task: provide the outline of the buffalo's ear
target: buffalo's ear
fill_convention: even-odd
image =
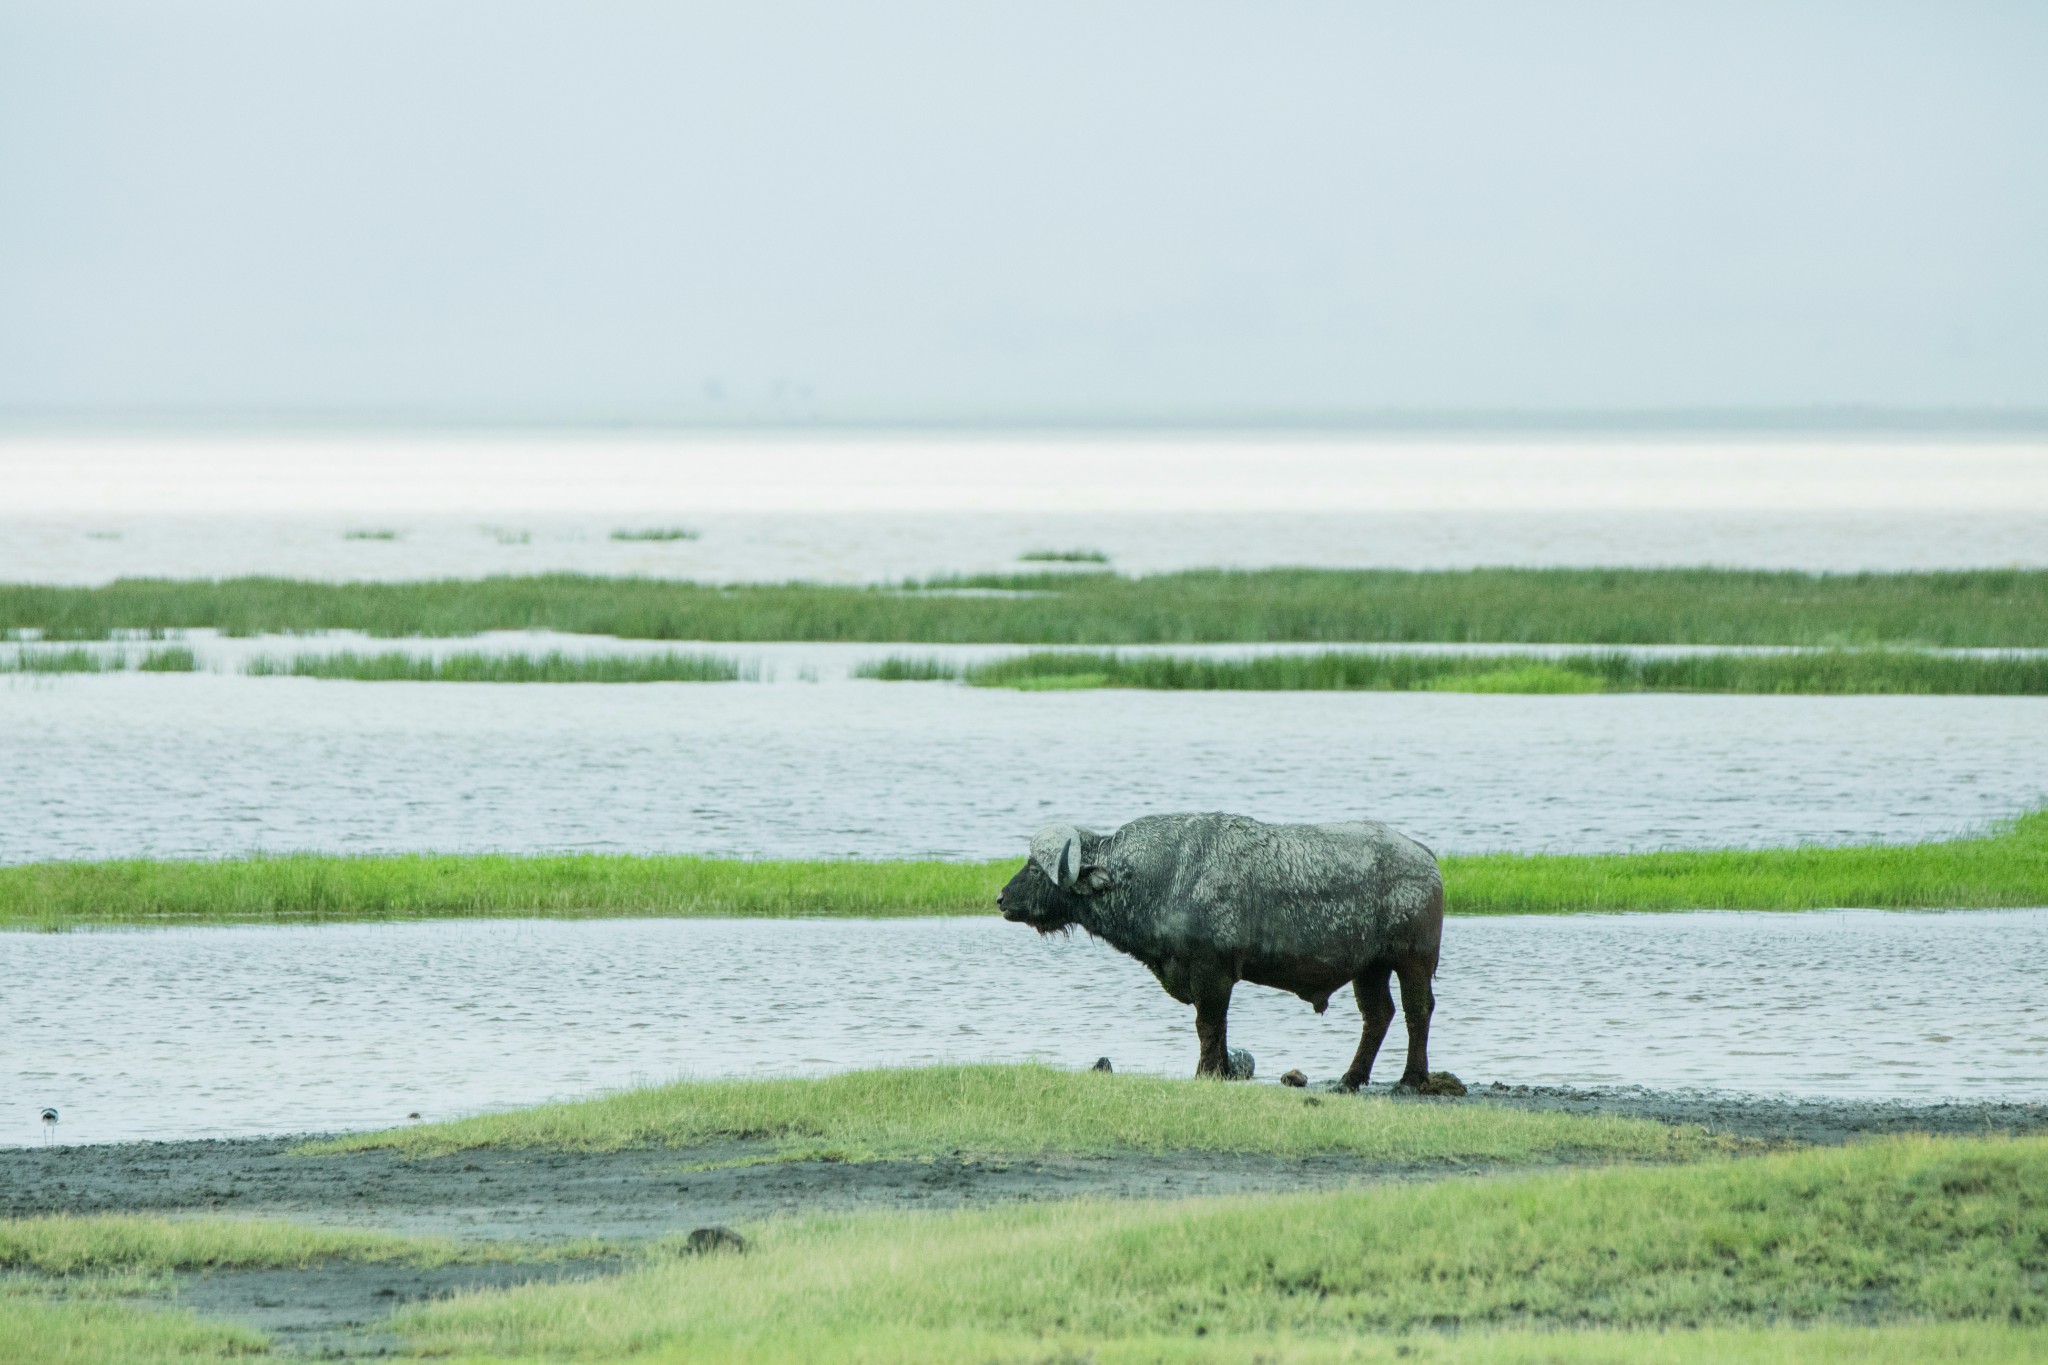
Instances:
[[[1071,890],[1081,873],[1082,845],[1081,831],[1072,826],[1051,826],[1039,832],[1032,840],[1030,857],[1060,891]]]
[[[1107,869],[1099,864],[1092,864],[1083,867],[1072,889],[1078,895],[1092,895],[1108,889],[1113,885],[1113,880]]]

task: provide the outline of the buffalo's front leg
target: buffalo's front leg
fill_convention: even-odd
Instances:
[[[1228,1072],[1227,1013],[1234,982],[1227,977],[1208,977],[1198,982],[1196,992],[1196,1024],[1200,1047],[1200,1058],[1197,1070],[1197,1077],[1227,1078]]]
[[[1352,983],[1363,1021],[1361,1040],[1353,1060],[1341,1083],[1348,1090],[1356,1090],[1369,1082],[1373,1065],[1395,1013],[1395,1008],[1389,989],[1390,964],[1380,963],[1369,968]]]
[[[1401,1085],[1421,1088],[1429,1081],[1427,1049],[1430,1024],[1434,1004],[1431,980],[1436,963],[1431,959],[1407,959],[1396,966],[1402,997],[1402,1011],[1408,1034],[1408,1051]]]

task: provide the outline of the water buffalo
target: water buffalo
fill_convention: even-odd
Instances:
[[[1224,1076],[1227,1068],[1226,1016],[1233,987],[1240,980],[1292,992],[1323,1013],[1333,992],[1350,983],[1365,1021],[1360,1046],[1342,1081],[1348,1089],[1364,1085],[1394,1014],[1388,977],[1398,975],[1409,1039],[1403,1085],[1428,1083],[1427,1044],[1444,904],[1440,873],[1431,850],[1378,822],[1278,826],[1222,813],[1143,816],[1106,835],[1069,825],[1050,826],[1033,837],[1029,859],[997,896],[1003,916],[1047,934],[1078,927],[1145,963],[1172,997],[1195,1008],[1201,1049],[1197,1075]]]

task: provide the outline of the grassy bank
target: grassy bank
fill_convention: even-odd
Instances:
[[[472,634],[483,630],[539,628],[622,637],[727,641],[816,640],[1094,645],[1245,641],[1391,641],[2048,647],[2048,570],[1836,575],[1730,570],[1490,569],[1430,572],[1292,569],[1236,572],[1209,570],[1130,578],[1108,573],[1031,573],[950,580],[916,589],[795,584],[721,586],[646,579],[557,575],[401,583],[333,583],[267,578],[196,581],[131,579],[97,587],[0,584],[0,630],[38,630],[50,638],[103,638],[117,629],[214,627],[233,634],[348,628],[388,636]]]
[[[430,1266],[466,1261],[518,1258],[528,1253],[515,1244],[456,1243],[450,1240],[309,1227],[282,1221],[249,1219],[215,1220],[108,1215],[0,1219],[0,1271],[57,1276],[224,1269],[301,1268],[327,1261],[394,1262]]]
[[[752,1252],[650,1265],[615,1280],[539,1287],[408,1310],[397,1323],[418,1347],[437,1352],[595,1359],[1183,1360],[1342,1359],[1363,1334],[1403,1333],[1398,1345],[1446,1359],[1580,1359],[1576,1335],[1490,1345],[1489,1330],[1600,1328],[1618,1332],[1900,1321],[1923,1333],[1938,1321],[2037,1328],[2048,1319],[2048,1141],[1897,1141],[1770,1158],[1357,1188],[1322,1194],[1163,1203],[1047,1204],[938,1215],[853,1216],[762,1228]],[[1729,1355],[1662,1347],[1671,1359],[1729,1359]]]
[[[648,655],[571,655],[556,650],[540,655],[498,654],[468,652],[432,657],[396,652],[365,654],[346,651],[326,654],[302,653],[288,659],[259,658],[249,661],[243,671],[256,676],[291,676],[368,681],[435,681],[489,683],[575,683],[726,682],[758,678],[758,669],[749,669],[732,660],[713,655],[671,652]]]
[[[1022,857],[984,863],[759,861],[628,855],[435,855],[347,856],[302,854],[209,861],[56,862],[0,867],[0,928],[63,928],[101,924],[294,922],[492,916],[911,916],[986,913]],[[2048,905],[2048,812],[2036,811],[1977,836],[1914,844],[1617,854],[1451,855],[1441,859],[1452,914],[1487,914],[1710,909],[1793,910],[1824,908],[1982,908]]]
[[[1780,654],[1716,653],[1654,658],[1615,652],[1561,655],[1365,653],[1354,651],[1232,659],[1212,659],[1104,652],[1037,652],[949,671],[971,684],[1032,690],[1099,687],[1175,690],[1434,690],[1504,693],[1681,692],[1804,694],[2048,695],[2048,657],[1946,655],[1904,650],[1827,650]],[[862,671],[883,680],[922,680],[947,675],[945,664],[892,658]]]
[[[980,1065],[878,1070],[811,1079],[688,1082],[438,1124],[344,1137],[307,1146],[309,1154],[388,1148],[418,1158],[481,1148],[612,1150],[649,1146],[687,1147],[741,1140],[767,1142],[772,1160],[911,1159],[952,1154],[1011,1156],[1062,1153],[1209,1151],[1293,1156],[1341,1154],[1380,1161],[1523,1163],[1600,1156],[1659,1160],[1706,1155],[1718,1147],[1703,1134],[1634,1119],[1531,1112],[1501,1108],[1409,1105],[1384,1100],[1305,1094],[1280,1088],[1019,1066]]]

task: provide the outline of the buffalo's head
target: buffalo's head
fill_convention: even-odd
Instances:
[[[1110,887],[1112,878],[1098,858],[1104,841],[1100,836],[1073,826],[1050,826],[1033,837],[1029,859],[997,895],[997,906],[1006,919],[1030,925],[1045,934],[1068,928],[1084,917],[1085,899]]]

